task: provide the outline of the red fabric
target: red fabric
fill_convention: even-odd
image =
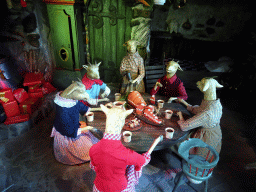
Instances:
[[[157,87],[157,88],[155,91],[154,88],[152,88],[150,94],[152,95],[154,95],[158,92],[162,95],[169,97],[177,97],[181,99],[187,100],[188,97],[184,85],[183,87],[183,82],[175,75],[172,77],[168,79],[165,74],[162,78],[158,79],[158,83],[159,82],[164,86],[162,87]]]
[[[20,115],[12,117],[8,117],[4,123],[6,125],[18,123],[24,122],[29,120],[29,115],[27,114],[23,115],[25,114],[21,115]]]
[[[21,6],[23,7],[27,7],[27,2],[24,0],[20,0]]]
[[[127,188],[127,184],[126,171],[127,165],[134,165],[136,171],[140,171],[142,167],[146,162],[145,157],[123,146],[120,140],[108,140],[104,138],[96,144],[92,146],[89,152],[91,159],[91,163],[94,167],[96,172],[96,177],[94,183],[98,190],[104,192],[119,192]]]
[[[28,94],[23,88],[19,88],[15,90],[14,89],[13,94],[15,98],[18,102],[19,103],[21,103],[27,99],[28,99]]]
[[[27,94],[29,94],[29,97],[36,98],[40,98],[44,96],[44,93],[41,91],[32,93],[31,92]]]
[[[8,88],[4,89],[1,89],[0,91],[0,95],[1,97],[5,97],[5,98],[9,99],[8,102],[13,101],[15,100],[13,94],[12,89]],[[0,102],[1,103],[3,103],[1,104],[6,103],[1,100],[0,101]]]
[[[88,75],[86,73],[82,79],[82,83],[85,85],[86,89],[86,90],[90,90],[91,89],[93,84],[99,84],[101,86],[103,83],[103,81],[99,79],[90,79],[86,76]]]
[[[4,107],[4,111],[5,111],[7,117],[12,117],[20,115],[20,112],[18,104],[16,100],[12,101],[10,101],[6,103],[3,103],[2,106]]]
[[[28,88],[28,93],[31,93],[38,92],[42,91],[42,88],[40,84],[36,84],[38,85],[30,86]]]
[[[41,105],[41,99],[35,98],[30,98],[25,101],[19,104],[19,107],[22,114],[33,114],[35,110],[36,111]]]
[[[44,77],[42,73],[27,73],[25,76],[23,84],[23,86],[33,86],[39,84],[37,85],[42,85],[40,84],[44,83]]]
[[[43,92],[45,92],[45,94],[46,94],[56,91],[56,88],[49,82],[45,82],[42,87],[43,87]]]

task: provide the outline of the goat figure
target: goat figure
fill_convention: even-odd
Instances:
[[[96,171],[96,177],[94,183],[94,191],[122,191],[125,189],[129,189],[129,191],[135,191],[135,184],[137,184],[140,177],[142,173],[142,167],[149,163],[150,159],[150,155],[152,151],[155,147],[163,138],[163,136],[159,136],[154,142],[148,151],[142,155],[135,152],[123,146],[120,140],[121,138],[121,132],[123,127],[125,123],[125,118],[133,112],[133,109],[125,111],[127,110],[118,107],[108,108],[101,104],[100,106],[102,110],[106,115],[106,127],[103,139],[96,144],[92,146],[89,153],[91,158],[90,167]]]
[[[204,98],[200,106],[196,105],[197,106],[192,106],[185,101],[181,99],[181,103],[183,103],[191,113],[195,114],[193,117],[186,120],[185,121],[181,112],[177,113],[180,119],[178,123],[183,131],[187,131],[192,129],[199,128],[190,136],[193,138],[198,138],[214,148],[215,148],[218,153],[220,153],[221,147],[222,134],[220,124],[220,120],[222,116],[222,106],[219,99],[217,99],[216,92],[216,88],[224,87],[215,80],[216,79],[211,78],[204,78],[196,83],[200,91],[204,93]],[[198,153],[205,155],[204,150],[202,150]]]
[[[79,100],[87,100],[89,97],[88,93],[86,92],[84,84],[81,82],[74,82],[62,92],[57,93],[54,102],[56,106],[56,115],[52,132],[51,137],[54,137],[54,153],[56,160],[64,164],[74,165],[75,164],[80,164],[90,160],[89,154],[89,150],[92,145],[98,142],[98,139],[91,134],[88,130],[93,127],[88,126],[80,129],[79,119],[79,115],[85,115],[90,111],[89,107],[78,101]]]
[[[88,92],[89,97],[87,100],[87,102],[91,105],[97,105],[98,102],[107,101],[110,99],[106,98],[110,93],[110,90],[105,83],[101,80],[100,81],[99,68],[101,62],[97,63],[95,61],[95,64],[88,63],[90,64],[88,65],[83,65],[83,66],[87,71],[87,72],[82,79],[82,82],[85,86],[87,94]],[[100,92],[103,91],[103,92],[101,95]]]
[[[171,61],[167,63],[166,70],[166,75],[162,77],[159,79],[158,80],[155,85],[151,90],[150,94],[152,95],[150,99],[154,102],[155,95],[158,91],[161,95],[163,95],[169,98],[168,103],[170,103],[174,100],[179,101],[182,99],[182,100],[186,100],[188,97],[184,85],[183,87],[183,83],[176,75],[177,70],[182,70],[180,66],[177,62],[173,61]]]

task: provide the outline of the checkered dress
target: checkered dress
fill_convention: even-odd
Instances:
[[[217,152],[220,153],[221,147],[222,134],[220,125],[220,121],[222,114],[222,106],[219,99],[218,100],[210,101],[203,100],[200,106],[188,106],[187,109],[195,115],[191,118],[185,121],[179,120],[178,123],[183,131],[187,131],[192,129],[197,128],[193,134],[191,134],[191,138],[198,138],[200,139],[209,145],[216,149]]]
[[[63,110],[57,112],[56,116],[63,118],[57,119],[66,125],[66,127],[60,127],[63,129],[62,134],[57,130],[57,127],[53,127],[51,137],[54,137],[54,142],[53,146],[54,150],[54,153],[56,160],[64,164],[72,165],[84,163],[90,160],[89,151],[92,145],[97,143],[99,140],[89,131],[85,133],[81,133],[81,129],[76,127],[76,120],[79,121],[79,111],[77,108],[77,114],[72,113],[75,111],[70,112],[68,115],[72,114],[74,117],[70,116],[70,119],[66,118],[63,116],[58,116],[60,114],[65,114],[69,110],[75,107],[82,106],[84,105],[77,102],[77,100],[67,99],[63,98],[57,93],[55,98],[54,103]],[[64,135],[66,129],[71,129],[77,130],[75,137],[71,137]],[[89,108],[85,106],[84,109],[88,109],[87,112],[89,111]],[[60,126],[57,122],[56,126]],[[56,123],[56,118],[55,121]]]
[[[146,153],[142,154],[145,158],[145,160],[146,160],[144,164],[140,170],[141,171],[136,171],[134,165],[127,165],[126,170],[125,177],[126,175],[127,181],[127,185],[126,189],[125,189],[120,192],[135,192],[135,185],[137,185],[140,177],[141,177],[142,173],[142,168],[147,165],[150,161],[150,155],[147,151]],[[103,139],[112,140],[119,140],[121,139],[121,135],[117,134],[112,134],[104,133],[104,135]],[[93,192],[100,192],[95,185],[93,187]],[[93,166],[91,162],[90,161],[90,166],[95,172],[95,167]]]
[[[128,55],[124,57],[121,63],[120,70],[121,75],[123,76],[123,81],[120,93],[130,92],[130,83],[128,80],[127,76],[125,75],[127,71],[129,71],[133,80],[139,77],[138,81],[137,82],[139,83],[134,84],[133,88],[134,92],[135,90],[140,92],[143,93],[145,92],[145,88],[144,84],[143,79],[145,75],[145,71],[143,58],[140,56],[138,52],[137,52],[133,54],[128,53]]]

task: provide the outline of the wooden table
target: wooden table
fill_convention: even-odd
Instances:
[[[164,140],[156,146],[155,150],[160,150],[165,148],[169,148],[171,146],[183,141],[189,133],[189,131],[184,131],[186,132],[181,131],[177,122],[180,119],[174,114],[170,120],[164,118],[164,110],[169,109],[176,111],[181,110],[185,118],[191,116],[184,106],[178,103],[165,103],[164,106],[160,111],[160,116],[164,121],[164,126],[158,127],[160,126],[153,126],[141,121],[142,125],[142,128],[136,131],[132,131],[132,141],[129,143],[125,143],[122,138],[123,145],[135,151],[140,152],[144,152],[148,150],[155,139],[160,135],[164,135]],[[101,139],[105,130],[106,119],[106,115],[102,112],[94,112],[94,122],[88,122],[88,125],[92,126],[95,128],[92,132],[95,136]],[[175,128],[175,132],[172,139],[165,139],[165,128],[170,127]],[[146,102],[149,97],[148,95],[142,95]],[[134,116],[133,113],[126,118],[128,119]],[[162,99],[161,97],[157,99]],[[124,131],[126,130],[122,130],[122,132]]]

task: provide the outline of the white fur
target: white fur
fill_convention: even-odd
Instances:
[[[107,133],[114,134],[120,134],[123,127],[124,126],[126,117],[132,113],[133,111],[133,109],[127,110],[121,109],[123,108],[114,107],[110,108],[110,109],[105,106],[101,104],[100,106],[102,110],[105,114],[107,118],[106,121],[106,128],[105,132]]]
[[[77,81],[73,81],[72,84],[63,91],[60,96],[67,99],[80,100],[85,100],[89,99],[89,96],[87,92],[86,91],[85,87],[82,83]]]
[[[204,93],[204,99],[207,100],[214,100],[218,99],[216,97],[216,88],[220,88],[224,87],[215,80],[216,79],[210,78],[203,78],[202,80],[197,82],[197,85],[200,91]]]

